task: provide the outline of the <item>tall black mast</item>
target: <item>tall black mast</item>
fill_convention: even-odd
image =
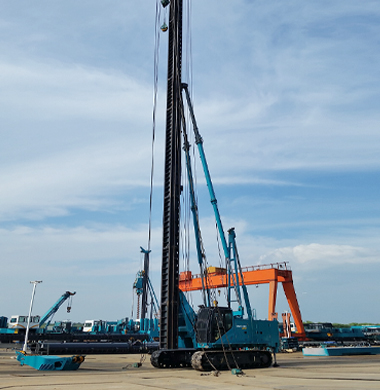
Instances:
[[[160,349],[178,349],[178,317],[179,295],[179,240],[180,216],[181,170],[181,67],[182,43],[182,0],[170,0],[169,33],[168,64],[167,105],[166,128],[165,173],[164,186],[163,231],[162,271],[161,290],[160,341]]]
[[[141,252],[144,253],[144,264],[142,280],[143,281],[142,286],[142,299],[141,310],[141,314],[140,318],[145,319],[146,317],[148,301],[148,290],[149,268],[149,256],[150,250],[146,250],[141,247]]]

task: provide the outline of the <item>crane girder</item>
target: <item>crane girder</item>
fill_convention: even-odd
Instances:
[[[275,319],[275,312],[277,293],[277,289],[278,283],[282,283],[283,289],[293,316],[294,321],[297,328],[297,337],[301,338],[305,336],[305,331],[303,325],[301,314],[292,279],[292,271],[287,268],[287,263],[278,263],[267,266],[246,267],[242,269],[243,281],[245,285],[250,285],[269,284],[269,292],[268,319]],[[202,290],[202,284],[199,275],[193,275],[188,272],[180,275],[179,287],[183,292]],[[212,288],[224,288],[228,286],[228,274],[218,267],[217,272],[208,272],[208,285]]]

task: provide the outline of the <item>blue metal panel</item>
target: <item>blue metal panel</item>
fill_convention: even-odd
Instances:
[[[208,344],[198,344],[199,349],[200,348],[221,349],[223,347],[227,349],[232,348],[246,348],[269,349],[274,352],[278,351],[280,344],[279,330],[277,321],[260,320],[246,319],[235,317],[233,319],[233,325],[231,329],[226,332],[223,336],[212,343]]]
[[[81,355],[69,357],[49,356],[32,355],[28,355],[20,351],[16,351],[17,359],[21,365],[25,364],[34,368],[38,370],[50,371],[55,370],[77,370],[86,357]]]

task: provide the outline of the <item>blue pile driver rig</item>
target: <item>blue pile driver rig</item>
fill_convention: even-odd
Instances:
[[[167,105],[164,192],[161,291],[159,349],[152,354],[151,362],[154,367],[161,368],[192,367],[200,371],[235,369],[242,369],[271,366],[279,345],[278,321],[256,320],[251,307],[246,286],[242,282],[242,272],[236,242],[236,235],[233,227],[228,232],[228,241],[226,240],[203,147],[203,141],[199,133],[187,85],[181,81],[183,0],[160,1],[164,7],[170,6],[168,48]],[[227,306],[221,307],[213,296],[212,287],[208,283],[207,268],[200,231],[198,214],[194,193],[184,107],[185,99],[189,110],[191,121],[215,216],[219,236],[222,243],[229,283],[227,289]],[[181,160],[182,148],[185,152],[197,252],[203,286],[203,303],[197,313],[193,311],[179,287],[180,219],[181,173]],[[232,303],[238,306],[237,310],[233,310]]]

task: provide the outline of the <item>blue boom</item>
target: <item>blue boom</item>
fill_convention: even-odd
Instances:
[[[76,294],[76,292],[74,292],[66,291],[50,309],[44,314],[40,320],[39,327],[40,327],[46,323],[45,327],[45,331],[46,330],[52,319],[53,315],[57,312],[60,307],[67,299]],[[69,306],[67,312],[71,312],[70,311],[71,308]]]

